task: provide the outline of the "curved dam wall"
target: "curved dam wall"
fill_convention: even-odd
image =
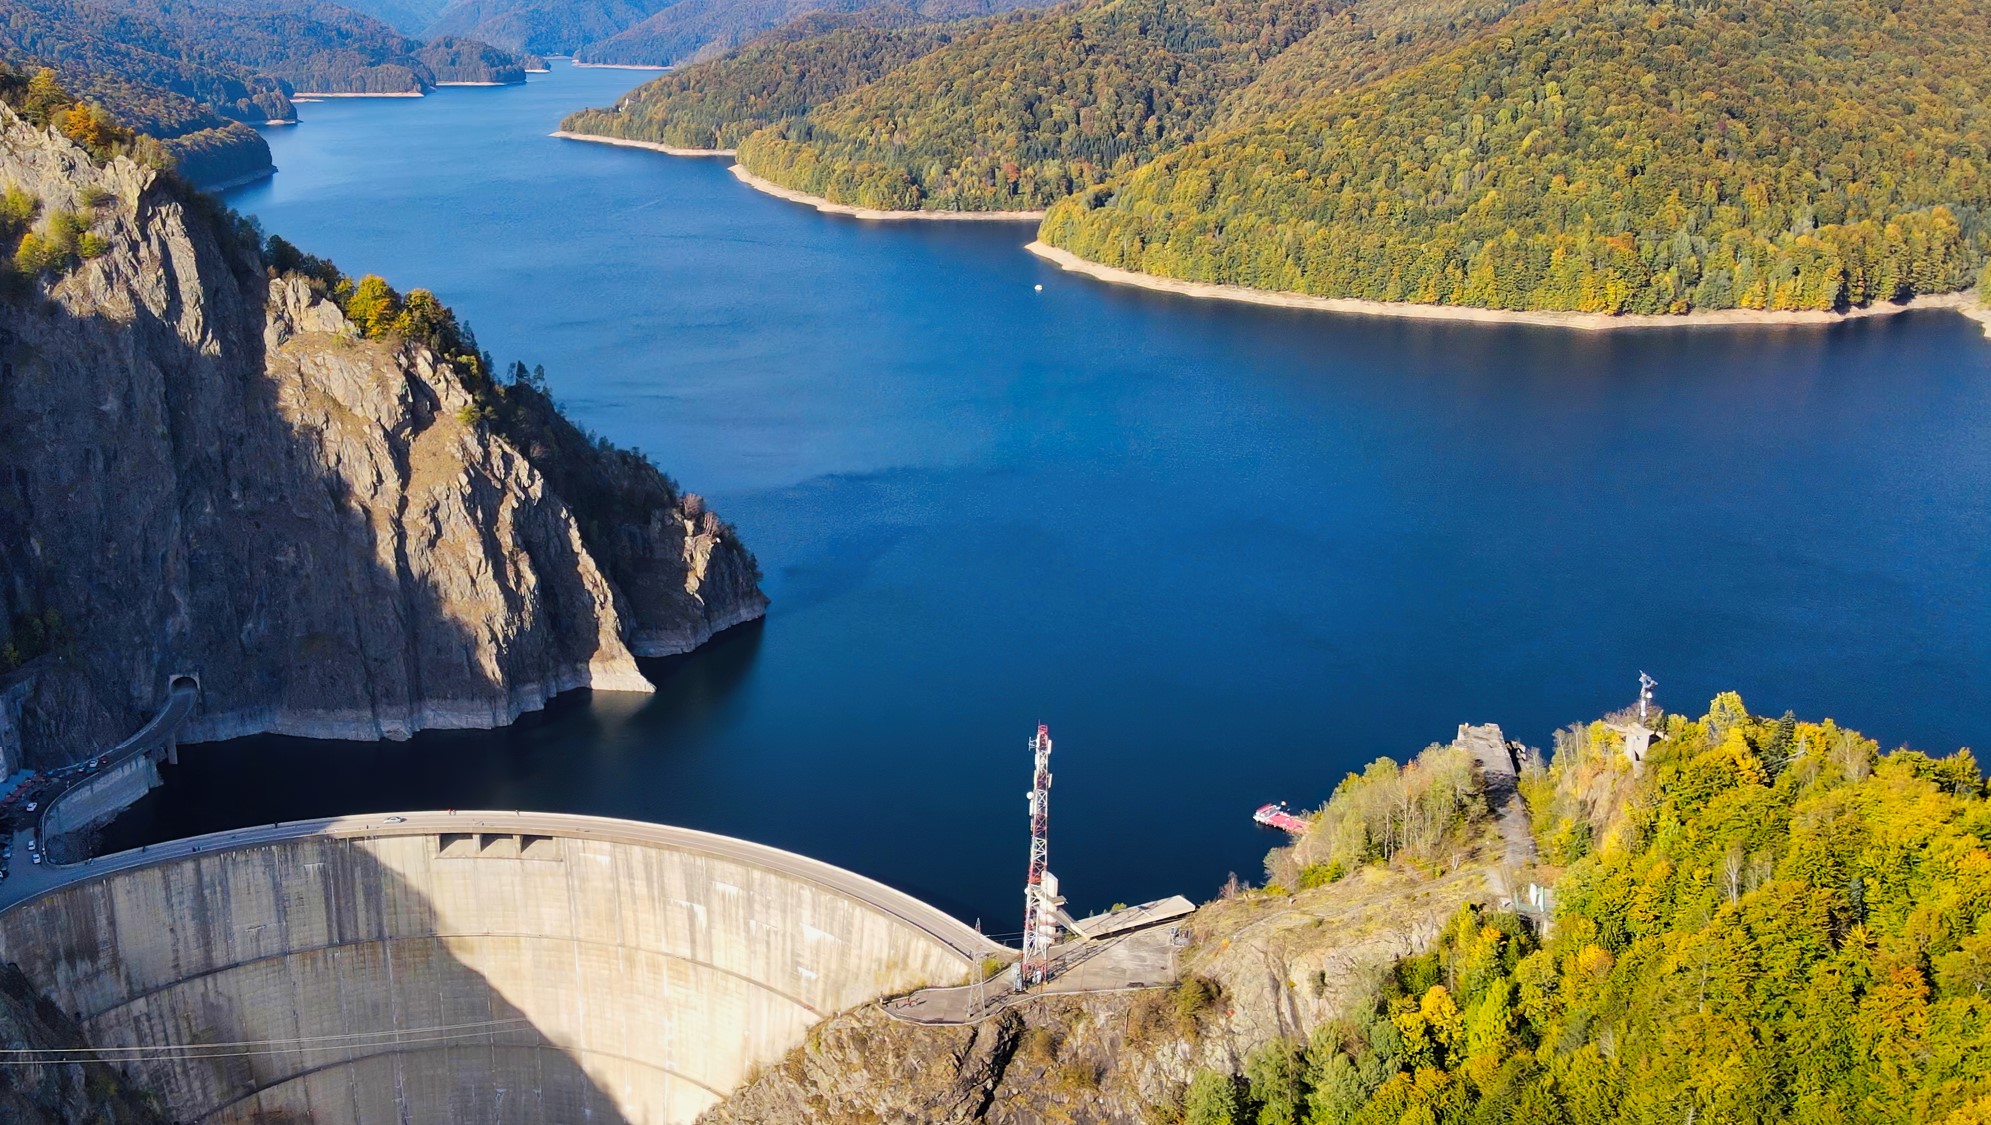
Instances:
[[[161,1096],[179,1121],[341,1125],[625,1122],[635,1125],[686,1122],[791,1048],[817,1020],[882,994],[961,978],[996,946],[948,915],[870,880],[790,853],[689,830],[587,817],[500,813],[410,814],[275,826],[176,842],[60,870],[57,884],[0,914],[0,957],[16,962],[59,1006],[77,1015],[91,1044]]]

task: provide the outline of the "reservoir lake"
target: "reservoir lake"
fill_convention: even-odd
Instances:
[[[1991,740],[1991,340],[1962,316],[1929,310],[1830,326],[1576,331],[1353,317],[1214,302],[1096,284],[1029,256],[1030,223],[856,222],[750,191],[714,161],[549,138],[570,110],[608,104],[652,74],[559,64],[524,86],[302,105],[300,126],[267,130],[280,174],[225,197],[271,230],[357,274],[433,290],[465,318],[498,363],[543,364],[556,397],[580,424],[646,453],[735,524],[764,567],[770,615],[689,656],[649,662],[655,696],[576,693],[500,732],[429,732],[404,743],[358,744],[261,737],[184,749],[167,782],[106,832],[108,848],[277,819],[416,808],[526,808],[641,818],[725,833],[809,854],[898,886],[999,934],[1020,926],[1030,735],[1041,720],[1055,737],[1051,862],[1076,913],[1178,892],[1206,899],[1232,872],[1256,881],[1263,852],[1282,841],[1248,819],[1268,799],[1317,806],[1345,773],[1382,754],[1401,759],[1475,721],[1546,748],[1556,727],[1632,703],[1641,669],[1657,677],[1660,703],[1696,715],[1728,688],[1761,713],[1835,718],[1882,741],[1942,753]]]

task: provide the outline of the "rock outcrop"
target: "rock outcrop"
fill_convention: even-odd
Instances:
[[[242,221],[170,178],[122,158],[99,165],[83,150],[0,109],[0,188],[18,187],[40,200],[40,223],[63,211],[85,214],[97,251],[58,276],[16,277],[0,308],[0,650],[33,659],[23,621],[44,650],[13,724],[29,764],[73,759],[136,726],[173,672],[198,674],[203,696],[186,738],[216,739],[263,731],[348,739],[398,738],[423,728],[500,726],[568,688],[650,691],[635,657],[685,651],[764,610],[755,561],[729,528],[640,457],[593,440],[563,420],[541,393],[520,387],[509,427],[480,414],[472,381],[419,343],[364,339],[319,286],[298,275],[274,276]]]
[[[1493,902],[1497,839],[1487,836],[1472,859],[1447,875],[1429,876],[1410,870],[1374,866],[1330,885],[1290,894],[1254,890],[1201,906],[1187,927],[1192,942],[1179,952],[1183,978],[1171,988],[1046,996],[1026,1001],[972,1026],[932,1026],[898,1022],[873,1004],[835,1016],[812,1030],[806,1042],[700,1118],[700,1125],[797,1125],[825,1121],[862,1121],[885,1125],[1132,1125],[1175,1120],[1184,1090],[1199,1069],[1236,1073],[1252,1050],[1279,1037],[1305,1042],[1317,1029],[1372,999],[1378,981],[1398,959],[1424,950],[1463,905]]]
[[[89,1053],[79,1028],[66,1016],[39,994],[16,966],[0,964],[0,1050],[8,1051],[8,1061],[0,1067],[0,1120],[12,1125],[67,1125],[81,1121],[103,1125],[166,1125],[170,1119],[159,1109],[157,1099],[148,1092],[134,1088],[124,1076]]]

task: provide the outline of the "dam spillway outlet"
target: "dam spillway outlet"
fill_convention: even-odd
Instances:
[[[997,947],[942,911],[847,871],[775,849],[685,829],[589,817],[506,813],[409,813],[247,829],[100,858],[0,914],[0,957],[16,962],[55,1003],[78,1016],[90,1045],[162,1097],[175,1120],[209,1123],[353,1125],[399,1122],[451,1125],[687,1122],[796,1044],[819,1019],[887,993],[961,980]]]

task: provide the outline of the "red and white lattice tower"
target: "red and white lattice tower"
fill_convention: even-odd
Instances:
[[[1048,871],[1048,799],[1052,778],[1049,767],[1052,742],[1046,725],[1040,725],[1030,743],[1034,756],[1033,788],[1028,795],[1031,836],[1022,951],[1017,984],[1019,988],[1041,983],[1048,977],[1051,966],[1050,950],[1060,927],[1063,899],[1059,897],[1056,877]]]

